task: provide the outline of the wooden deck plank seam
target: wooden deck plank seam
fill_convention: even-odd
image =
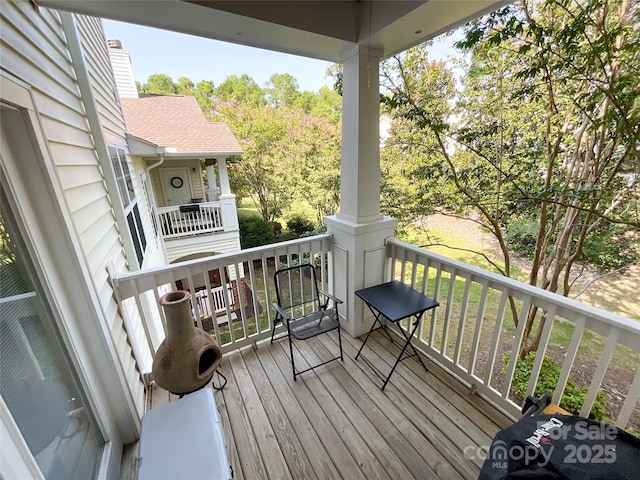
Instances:
[[[264,405],[268,408],[268,419],[275,431],[279,434],[277,439],[281,447],[287,447],[291,450],[295,450],[300,457],[305,457],[310,468],[317,476],[313,477],[309,470],[305,468],[302,474],[307,478],[322,478],[321,472],[330,473],[332,477],[337,477],[337,471],[331,461],[327,462],[328,455],[300,405],[287,387],[276,392],[276,386],[273,382],[282,381],[272,372],[271,378],[267,374],[263,362],[270,357],[268,350],[258,359],[252,347],[240,351],[243,357],[256,386],[258,392]],[[297,428],[290,428],[293,424]]]
[[[319,377],[320,372],[311,371],[305,374],[304,382],[294,382],[298,385],[304,385],[312,396],[318,398],[322,397],[324,401],[319,403],[326,420],[332,425],[334,431],[340,436],[345,436],[346,440],[341,440],[354,460],[364,478],[371,479],[377,478],[384,479],[390,478],[382,469],[380,464],[354,426],[351,419],[344,413],[335,399]],[[281,359],[280,365],[284,365],[289,375],[287,378],[290,385],[293,381],[291,377],[289,353],[283,343],[279,347],[273,349]],[[309,366],[304,358],[305,366]]]
[[[463,477],[467,478],[475,474],[481,463],[475,467],[468,466],[469,460],[464,458],[463,447],[470,443],[470,438],[455,420],[450,419],[448,415],[438,410],[435,405],[446,402],[446,394],[424,388],[428,383],[430,374],[426,373],[419,367],[426,378],[414,380],[406,376],[402,369],[398,369],[398,376],[394,376],[385,390],[385,394],[393,404],[397,405],[404,416],[423,436],[425,440],[433,445],[439,455],[433,455],[429,458],[425,457],[436,469],[441,468],[442,463],[450,463]],[[370,359],[384,371],[391,369],[391,364],[383,361],[380,356]],[[459,416],[459,411],[452,414]]]

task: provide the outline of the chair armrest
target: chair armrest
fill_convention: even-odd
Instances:
[[[344,303],[343,301],[332,295],[322,290],[318,290],[319,293],[339,304]]]
[[[283,318],[284,320],[289,321],[291,320],[291,317],[281,308],[279,304],[275,303],[272,303],[272,305],[276,310]]]

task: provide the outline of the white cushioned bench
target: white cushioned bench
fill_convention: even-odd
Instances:
[[[138,480],[175,479],[204,479],[227,480],[233,478],[227,455],[224,433],[211,388],[204,388],[171,403],[153,409],[143,414],[138,457]]]

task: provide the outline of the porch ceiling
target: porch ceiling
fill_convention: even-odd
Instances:
[[[36,0],[38,5],[174,31],[229,42],[341,63],[359,46],[368,47],[380,53],[383,58],[397,53],[508,3],[503,0],[432,0],[428,1],[308,0],[278,1],[264,0],[250,1],[170,0],[134,0],[115,3],[111,0]]]

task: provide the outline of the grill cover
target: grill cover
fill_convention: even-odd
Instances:
[[[640,476],[640,439],[614,426],[577,416],[570,416],[554,414],[524,417],[513,425],[501,431],[495,436],[480,473],[479,480],[518,479],[546,480],[587,479],[598,479],[637,480]]]

